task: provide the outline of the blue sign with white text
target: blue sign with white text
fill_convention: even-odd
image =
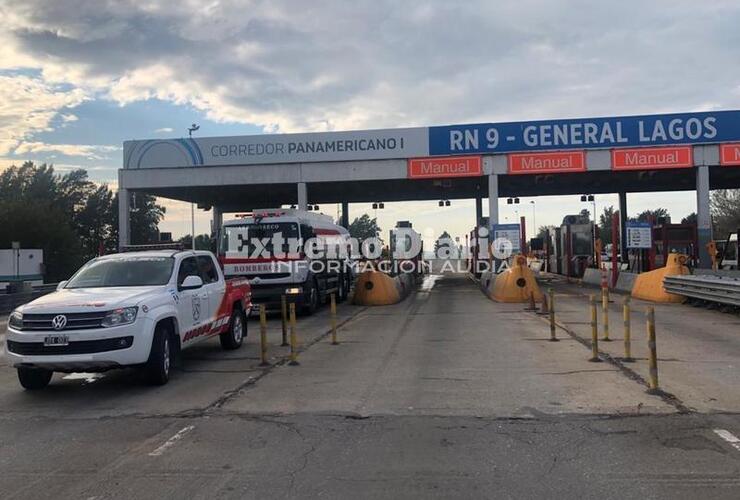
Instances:
[[[510,250],[515,251],[520,251],[521,247],[520,237],[521,229],[520,224],[493,224],[492,229],[493,243],[500,254],[506,254],[506,248],[503,248],[504,242],[508,242],[511,246]]]
[[[443,126],[429,127],[429,155],[445,155],[567,149],[602,149],[606,148],[711,143],[740,141],[740,111],[705,112],[602,118],[592,118]]]

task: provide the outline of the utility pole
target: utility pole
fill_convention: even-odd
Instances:
[[[195,225],[194,206],[194,202],[191,202],[191,244],[192,250],[195,250]],[[200,128],[197,124],[194,123],[187,129],[189,134],[189,138],[192,139],[192,133]]]

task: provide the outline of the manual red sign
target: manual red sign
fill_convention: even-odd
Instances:
[[[583,151],[573,151],[571,152],[554,152],[522,154],[510,154],[508,157],[508,170],[510,174],[527,174],[550,173],[582,172],[586,170],[585,154]]]
[[[639,170],[662,169],[689,168],[693,166],[692,146],[681,146],[679,147],[660,147],[650,148],[616,149],[612,150],[612,170]]]
[[[482,176],[481,156],[450,156],[448,157],[433,157],[408,159],[408,178],[413,179],[438,178]]]
[[[740,143],[736,143],[734,144],[722,144],[720,147],[720,164],[726,166],[740,166]]]

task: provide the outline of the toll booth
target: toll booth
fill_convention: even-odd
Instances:
[[[558,259],[557,268],[559,273],[571,277],[579,278],[583,276],[586,268],[593,263],[594,247],[594,224],[586,217],[579,215],[569,215],[564,218],[561,226],[557,232],[558,239],[556,247]]]
[[[488,262],[488,248],[483,247],[491,240],[487,239],[479,238],[479,229],[484,228],[488,229],[489,225],[488,226],[489,217],[482,217],[479,225],[473,228],[468,235],[468,246],[469,248],[466,260],[466,266],[470,273],[474,275],[475,278],[480,278],[482,269],[479,262]]]
[[[561,227],[557,227],[552,230],[548,230],[547,239],[548,244],[546,249],[548,262],[547,271],[558,274],[564,274],[562,266],[562,261],[561,257],[562,253],[561,243],[562,245],[561,232]]]
[[[420,233],[413,231],[411,221],[398,221],[394,229],[390,229],[389,240],[389,257],[393,262],[392,270],[394,274],[403,272],[407,273],[422,274],[424,269],[423,262],[423,241]],[[405,252],[410,252],[413,248],[413,243],[410,234],[400,234],[399,229],[403,229],[407,231],[412,230],[421,245],[418,252],[414,256],[404,259],[396,260],[394,256],[397,248],[401,248]]]
[[[696,224],[671,224],[669,219],[668,221],[661,221],[652,228],[653,239],[653,249],[654,257],[650,265],[652,269],[664,267],[669,253],[677,253],[689,256],[689,267],[696,267],[698,260],[698,237]]]

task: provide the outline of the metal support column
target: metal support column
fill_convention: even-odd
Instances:
[[[341,205],[341,226],[347,229],[349,228],[349,214],[348,207],[349,203],[347,202],[342,202]]]
[[[482,198],[478,197],[476,197],[475,202],[475,207],[476,213],[475,226],[478,227],[483,216],[482,202]]]
[[[221,209],[217,206],[213,206],[212,209],[211,237],[212,249],[214,253],[217,248],[217,243],[219,235],[223,222],[223,213]]]
[[[490,174],[488,178],[489,213],[489,229],[493,224],[498,224],[499,220],[498,198],[499,190],[498,174]]]
[[[627,231],[626,225],[627,221],[627,192],[619,192],[619,212],[620,232],[619,230],[620,240],[619,250],[621,253],[621,263],[628,263],[628,252],[626,251]]]
[[[706,246],[712,239],[712,229],[710,207],[710,190],[709,167],[705,165],[703,166],[698,166],[696,172],[697,217],[698,252],[699,258],[699,262],[698,267],[706,269],[711,268],[711,260]]]
[[[297,190],[298,210],[307,210],[307,187],[305,182],[299,182],[297,185]]]
[[[130,194],[127,188],[119,188],[118,195],[118,202],[119,234],[118,243],[119,251],[125,246],[130,244]]]

